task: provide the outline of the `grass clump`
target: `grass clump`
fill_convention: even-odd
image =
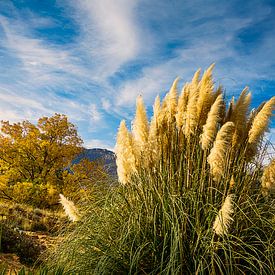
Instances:
[[[178,97],[177,78],[161,104],[156,98],[153,118],[148,122],[142,99],[138,97],[136,116],[134,120],[132,133],[127,130],[125,122],[121,123],[118,133],[116,150],[119,181],[120,185],[109,188],[103,196],[95,191],[93,198],[82,211],[82,217],[69,231],[64,240],[49,259],[49,268],[59,265],[65,267],[65,271],[74,273],[87,274],[270,274],[275,270],[274,253],[275,204],[270,190],[274,182],[270,183],[271,168],[263,175],[263,167],[261,163],[263,147],[263,137],[275,106],[275,96],[256,110],[249,113],[250,94],[246,88],[237,101],[233,99],[227,109],[224,101],[221,87],[215,89],[212,77],[213,65],[200,77],[200,71],[196,72],[191,82],[184,86]],[[269,180],[267,185],[263,179]]]

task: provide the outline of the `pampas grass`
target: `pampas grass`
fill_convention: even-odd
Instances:
[[[263,192],[265,195],[274,194],[275,194],[275,160],[272,160],[267,167],[265,167],[261,180]]]
[[[187,107],[188,100],[189,94],[189,84],[185,84],[183,88],[178,100],[177,111],[175,116],[176,120],[176,124],[179,130],[185,125],[185,120],[184,122],[185,116],[185,115]]]
[[[214,180],[219,181],[224,173],[224,171],[226,163],[226,155],[227,153],[230,149],[232,137],[235,126],[233,122],[226,122],[221,128],[218,133],[212,149],[207,159],[210,166],[210,170]]]
[[[192,84],[189,86],[190,90],[189,95],[189,99],[187,105],[187,110],[185,116],[185,124],[184,133],[187,139],[188,139],[193,135],[195,134],[196,128],[198,124],[198,120],[197,103],[199,92],[196,87],[192,86]]]
[[[127,128],[125,121],[123,120],[120,124],[119,131],[118,129],[117,141],[116,145],[115,150],[117,156],[116,160],[117,168],[117,172],[119,181],[123,184],[126,184],[129,180],[132,174],[136,169],[136,158],[134,152],[133,144],[133,140],[132,137]]]
[[[255,117],[252,124],[250,131],[249,129],[249,135],[248,133],[249,138],[248,142],[251,143],[257,143],[266,131],[269,121],[270,118],[275,107],[275,97],[273,97],[267,102],[266,102],[260,111]]]
[[[141,96],[140,95],[137,99],[136,104],[136,114],[132,127],[132,131],[135,143],[138,148],[136,148],[140,151],[143,150],[146,145],[148,141],[149,128],[148,121],[144,104]]]
[[[248,87],[246,87],[241,93],[241,94],[237,102],[234,110],[233,115],[232,121],[234,122],[235,126],[235,131],[234,131],[232,143],[233,147],[239,146],[243,141],[246,137],[247,132],[246,125],[247,118],[251,101],[251,93],[248,93]]]
[[[220,236],[225,235],[228,233],[229,227],[233,220],[232,215],[234,213],[233,204],[234,195],[231,194],[226,197],[226,198],[214,222],[213,229],[214,230],[216,234]]]
[[[222,95],[219,95],[212,106],[208,115],[206,123],[203,127],[203,133],[202,133],[200,142],[203,150],[207,150],[214,141],[217,131],[218,127],[218,123],[219,123],[221,119],[220,114],[220,110],[222,106],[223,102],[223,100]]]
[[[141,117],[145,118],[144,107],[139,110],[134,121],[133,134],[127,130],[125,120],[121,123],[117,136],[116,150],[119,184],[108,189],[104,197],[100,196],[92,203],[87,204],[86,209],[81,209],[84,214],[74,230],[65,236],[64,240],[50,259],[50,266],[58,265],[65,266],[65,271],[71,274],[253,274],[272,274],[275,268],[274,251],[275,202],[272,196],[263,196],[261,182],[264,188],[270,185],[269,168],[263,173],[260,161],[263,157],[259,153],[252,158],[246,157],[250,144],[248,138],[258,148],[264,147],[260,137],[267,127],[274,103],[274,99],[253,115],[252,122],[247,117],[250,96],[245,89],[236,104],[234,98],[226,111],[223,102],[223,91],[220,87],[215,90],[211,66],[203,75],[202,80],[198,70],[190,83],[186,84],[178,100],[176,94],[177,79],[162,103],[158,96],[155,102],[147,141],[147,125],[143,133],[137,134],[147,123],[137,123],[138,113],[143,113]],[[232,146],[232,137],[237,130],[238,146]],[[143,145],[136,150],[136,140],[142,140]],[[241,134],[240,129],[241,122],[245,127],[245,131]],[[257,121],[261,118],[265,119],[261,123]],[[137,108],[143,105],[138,103]]]
[[[214,83],[212,77],[212,72],[214,68],[214,64],[212,64],[205,72],[202,77],[201,81],[199,83],[199,93],[197,105],[197,115],[199,119],[200,124],[202,125],[206,122],[207,114],[211,106],[214,92]]]
[[[165,108],[162,113],[165,118],[163,118],[167,121],[168,125],[173,122],[174,118],[175,120],[175,116],[177,109],[177,100],[178,92],[177,88],[179,80],[179,78],[176,78],[173,83],[169,91],[165,97],[163,104],[164,104]]]

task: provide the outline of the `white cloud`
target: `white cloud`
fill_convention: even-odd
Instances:
[[[90,104],[89,111],[91,118],[91,122],[97,123],[101,121],[102,119],[102,115],[99,111],[96,104]]]
[[[140,31],[135,19],[135,8],[137,1],[119,0],[114,1],[110,0],[103,0],[99,1],[93,0],[82,0],[76,2],[72,0],[71,5],[75,9],[72,13],[81,27],[81,32],[79,37],[80,41],[80,45],[85,54],[91,57],[92,61],[95,65],[93,78],[100,82],[117,71],[122,65],[135,58],[140,52],[141,42],[140,35]]]
[[[107,112],[109,112],[111,107],[111,104],[109,100],[105,98],[102,98],[101,100],[102,108]]]
[[[9,19],[3,16],[0,16],[0,24],[5,34],[4,39],[1,44],[12,54],[14,58],[18,58],[21,64],[16,65],[20,67],[16,71],[21,73],[19,79],[23,80],[24,83],[29,82],[29,86],[34,85],[38,87],[51,86],[53,87],[63,85],[69,80],[70,83],[78,77],[86,77],[87,73],[86,69],[78,65],[79,60],[69,51],[56,45],[53,45],[41,39],[33,37],[31,26],[27,25],[23,22]]]

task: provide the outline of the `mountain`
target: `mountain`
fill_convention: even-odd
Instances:
[[[75,164],[79,163],[82,159],[86,158],[91,161],[98,160],[102,160],[106,169],[107,172],[111,175],[117,177],[117,170],[115,156],[114,152],[110,151],[106,149],[94,148],[96,149],[84,149],[84,151],[80,154],[78,156],[73,162]]]

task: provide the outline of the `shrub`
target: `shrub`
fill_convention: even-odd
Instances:
[[[274,255],[274,221],[275,207],[274,200],[266,190],[268,185],[260,182],[263,172],[262,162],[264,149],[263,137],[275,106],[275,97],[249,113],[251,96],[245,88],[237,101],[232,100],[226,110],[221,87],[214,89],[211,66],[200,79],[200,71],[196,72],[192,81],[184,86],[179,97],[177,95],[177,78],[162,103],[157,97],[154,107],[154,114],[149,124],[141,97],[137,98],[137,108],[131,134],[127,129],[124,120],[121,124],[118,132],[116,149],[118,172],[120,186],[109,189],[106,197],[88,205],[82,218],[50,259],[52,265],[66,266],[67,272],[105,274],[271,274],[275,268]]]

